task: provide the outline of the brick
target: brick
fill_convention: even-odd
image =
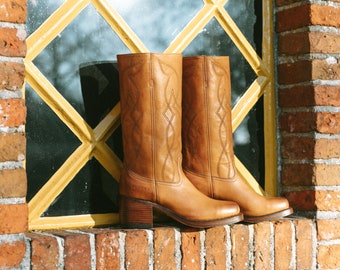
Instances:
[[[296,269],[313,269],[313,259],[314,243],[316,247],[315,241],[313,238],[313,222],[308,219],[298,219],[294,220],[296,235]]]
[[[317,209],[316,206],[316,195],[314,190],[305,190],[301,191],[297,191],[285,192],[284,195],[288,200],[292,208],[296,211],[314,211]]]
[[[120,269],[120,260],[119,237],[119,230],[98,230],[91,230],[95,235],[95,239],[96,261],[96,269],[100,270],[111,269]]]
[[[310,52],[310,42],[309,37],[310,33],[306,32],[290,33],[291,32],[288,33],[279,35],[278,40],[278,49],[281,55],[282,54],[287,55],[291,55],[302,54]]]
[[[314,131],[321,133],[332,134],[340,134],[340,113],[322,112],[293,112],[291,113],[282,113],[280,117],[280,129],[287,132],[294,133],[304,133]],[[333,142],[336,140],[332,140]]]
[[[249,261],[249,230],[248,226],[241,224],[237,224],[232,227],[231,231],[232,249],[231,256],[232,254],[232,265],[233,269],[242,269],[246,270],[250,268]]]
[[[0,162],[11,161],[21,161],[25,159],[26,153],[26,141],[25,134],[23,133],[10,133],[6,134],[0,134]]]
[[[5,170],[0,170],[0,198],[6,198],[25,197],[27,192],[27,179],[25,170],[23,168],[20,168],[11,170],[3,169]]]
[[[26,232],[28,228],[28,209],[27,204],[0,204],[0,234],[9,234]]]
[[[338,86],[317,85],[315,87],[314,93],[315,105],[324,106],[340,106],[340,91],[339,86]]]
[[[255,249],[254,256],[254,269],[268,270],[271,269],[271,259],[273,255],[273,249],[271,243],[272,231],[271,226],[272,228],[272,224],[269,222],[259,222],[261,223],[254,224],[254,251]]]
[[[14,1],[10,0],[0,0],[0,15],[1,21],[17,23],[24,23],[26,20],[27,9],[27,5],[26,4],[27,0],[18,0]]]
[[[274,269],[281,270],[294,269],[292,266],[293,259],[292,242],[292,232],[293,234],[291,222],[288,220],[282,220],[274,223],[274,259],[275,257],[274,265]]]
[[[176,269],[176,258],[174,254],[176,253],[175,232],[174,228],[163,228],[162,227],[154,229],[154,268],[152,268],[156,270],[169,269]]]
[[[23,30],[12,28],[0,28],[0,55],[12,57],[24,57],[26,54],[26,44],[25,42],[26,34],[25,30]]]
[[[310,14],[310,5],[306,4],[308,5],[303,5],[295,7],[293,7],[289,9],[285,9],[276,13],[276,31],[278,32],[282,32],[296,29],[310,25],[311,25]]]
[[[18,269],[21,263],[24,258],[26,250],[26,246],[25,241],[17,241],[11,242],[13,241],[9,242],[0,242],[0,269]]]
[[[306,85],[302,86],[294,86],[290,88],[286,89],[281,89],[279,92],[279,105],[282,107],[290,107],[313,106],[340,106],[340,90],[338,86],[318,85]]]
[[[38,270],[42,269],[59,270],[59,261],[60,257],[59,250],[59,246],[56,237],[41,234],[31,233],[27,233],[26,236],[30,239],[31,247],[31,260],[32,270]]]
[[[25,101],[22,99],[6,99],[4,100],[0,100],[0,126],[15,127],[25,124],[26,120],[26,110]]]
[[[226,264],[227,260],[227,241],[226,228],[221,226],[212,228],[206,230],[205,244],[206,252],[206,260],[205,258],[206,264],[205,269],[209,270],[224,269],[229,269]]]
[[[314,155],[315,158],[322,159],[336,158],[340,156],[340,139],[317,139],[315,144]]]
[[[62,237],[64,240],[64,269],[81,270],[91,270],[91,251],[89,235],[83,233],[79,233],[64,231],[51,232],[56,235]]]
[[[125,243],[125,267],[127,270],[131,269],[132,270],[136,269],[145,270],[149,269],[149,258],[150,254],[149,245],[149,238],[147,230],[132,230],[126,232]]]
[[[328,246],[321,245],[318,247],[317,258],[317,262],[320,268],[318,269],[340,269],[340,260],[338,259],[340,256],[340,247],[339,243],[334,245],[326,245]]]
[[[312,78],[312,61],[301,61],[297,62],[280,64],[278,66],[278,80],[279,84],[292,84],[304,82],[309,82]]]
[[[182,246],[181,244],[182,258],[182,268],[180,269],[200,270],[201,268],[200,253],[201,255],[200,247],[201,249],[200,233],[201,232],[193,229],[184,229],[181,233],[181,240]]]
[[[312,112],[294,112],[290,113],[282,113],[280,117],[280,128],[282,131],[286,131],[292,133],[303,133],[312,131],[316,130],[316,113]],[[303,121],[300,120],[303,119]]]
[[[317,127],[317,131],[321,133],[332,134],[340,134],[340,113],[321,112],[323,113],[318,113],[316,114],[317,118],[316,121]]]
[[[281,150],[281,154],[284,159],[298,160],[305,159],[313,159],[314,157],[314,150],[316,142],[315,138],[303,137],[298,135],[296,136],[284,136],[282,139],[281,146],[282,144]]]
[[[319,80],[336,80],[340,79],[340,63],[337,61],[331,62],[330,63],[328,59],[323,60],[319,59],[315,59],[311,61],[312,65],[312,74],[311,79],[314,80],[318,79]]]
[[[24,64],[12,62],[0,62],[0,89],[5,89],[14,91],[16,90],[20,90],[23,84],[25,71],[24,70]]]
[[[280,54],[291,55],[310,53],[333,53],[335,54],[340,52],[340,36],[336,34],[317,32],[300,32],[296,33],[289,33],[279,36],[279,41],[278,45]]]
[[[309,186],[315,183],[315,178],[314,165],[312,164],[297,164],[293,163],[295,164],[283,164],[282,166],[281,177],[281,181],[284,186]]]
[[[340,191],[336,191],[328,190],[327,191],[321,190],[317,190],[316,192],[315,190],[316,198],[316,205],[318,210],[323,211],[340,211]]]
[[[316,221],[317,223],[317,236],[319,241],[326,240],[326,241],[340,239],[340,219],[338,218],[336,219],[322,220],[320,219]]]
[[[315,180],[315,185],[330,186],[336,186],[340,185],[340,166],[336,164],[316,164],[314,169],[315,173],[314,172]]]
[[[311,5],[310,13],[311,23],[314,25],[331,26],[336,27],[340,27],[340,21],[333,18],[339,18],[340,16],[340,10],[338,7],[330,5]]]

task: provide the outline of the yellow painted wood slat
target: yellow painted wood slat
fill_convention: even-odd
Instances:
[[[93,150],[93,154],[94,156],[101,164],[112,176],[116,181],[119,181],[122,166],[122,162],[121,161],[111,149],[107,144],[98,142]]]
[[[254,81],[248,89],[238,101],[232,110],[232,127],[233,133],[241,123],[246,116],[256,103],[263,93],[263,88],[268,82],[268,81],[267,77],[264,77],[260,76]]]
[[[35,195],[28,204],[29,208],[29,223],[39,218],[43,213],[52,203],[57,197],[72,180],[80,170],[84,166],[91,156],[92,150],[91,144],[87,143],[80,146],[73,152],[63,164],[54,174],[48,181]]]
[[[80,141],[84,142],[91,141],[93,136],[93,132],[91,128],[72,106],[65,99],[46,78],[35,65],[31,62],[25,62],[25,77],[26,81],[38,94],[44,101],[72,131],[76,135]]]
[[[52,40],[65,29],[70,22],[89,4],[90,0],[76,0],[78,1],[71,0],[67,0],[37,29],[37,30],[28,37],[26,41],[27,47],[26,61],[32,61]]]
[[[233,41],[236,46],[240,51],[255,72],[259,76],[268,76],[268,72],[266,68],[261,59],[240,30],[224,8],[224,7],[219,6],[216,12],[216,18],[219,22],[223,28]]]
[[[77,215],[68,216],[46,217],[40,218],[29,223],[29,230],[50,230],[57,229],[61,230],[72,229],[80,229],[91,228],[95,226],[108,226],[120,223],[119,222],[119,215],[116,213],[105,213],[99,214]]]
[[[262,9],[263,17],[263,21],[262,58],[269,71],[268,78],[269,82],[264,89],[264,108],[265,112],[264,117],[264,140],[265,146],[264,150],[265,158],[265,189],[270,195],[275,196],[277,195],[277,142],[276,119],[276,100],[274,88],[274,54],[273,47],[274,49],[273,34],[274,30],[273,13],[273,3],[269,0],[263,0],[263,11]]]
[[[100,122],[96,127],[93,132],[94,132],[94,137],[96,141],[106,141],[118,127],[120,124],[120,103],[117,103],[113,108]]]
[[[260,186],[256,180],[253,176],[243,164],[236,156],[234,156],[235,164],[236,167],[238,172],[241,179],[246,183],[256,192],[261,195],[265,195],[265,193],[261,186]]]
[[[163,52],[168,53],[181,53],[190,43],[200,32],[203,28],[211,19],[214,15],[216,7],[213,5],[206,4],[195,16],[171,43],[168,48]]]
[[[131,29],[129,26],[115,9],[105,0],[92,0],[91,2],[112,28],[121,39],[123,42],[131,51],[136,53],[141,52],[148,52],[148,49]]]

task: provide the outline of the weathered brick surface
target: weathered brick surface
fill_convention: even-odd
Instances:
[[[171,269],[176,269],[176,258],[175,254],[176,244],[175,232],[174,228],[155,228],[154,231],[154,270]]]
[[[181,265],[182,269],[193,270],[201,270],[200,251],[201,242],[200,235],[200,231],[196,230],[186,229],[188,230],[183,230],[181,233],[181,243],[182,259],[182,263]]]
[[[227,234],[226,228],[221,226],[221,227],[210,228],[206,232],[205,244],[206,252],[206,256],[205,260],[206,262],[205,269],[210,270],[222,269],[226,269],[232,267],[226,265],[227,261],[227,237],[226,232]]]
[[[316,198],[316,205],[318,210],[325,211],[340,211],[340,191],[334,190],[326,190],[328,191],[322,190],[317,190],[316,192],[315,190]]]
[[[31,260],[32,270],[38,270],[43,269],[56,270],[60,269],[59,260],[60,262],[60,256],[63,256],[63,254],[59,254],[59,246],[56,237],[40,234],[30,233],[26,233],[26,237],[30,239],[31,247]]]
[[[26,45],[25,40],[26,36],[26,32],[23,30],[12,28],[0,28],[0,55],[6,56],[19,57],[24,57],[26,54]]]
[[[282,166],[281,177],[282,184],[285,186],[309,186],[314,184],[316,180],[315,178],[315,174],[314,165],[312,164],[298,164],[292,163],[294,164],[283,164]]]
[[[91,270],[91,251],[89,235],[80,233],[63,231],[57,231],[59,232],[54,232],[54,234],[64,239],[64,265],[65,269],[80,270]]]
[[[129,270],[139,269],[142,270],[149,270],[149,258],[150,254],[149,245],[149,238],[147,230],[130,230],[126,232],[125,243],[125,268]]]
[[[120,269],[120,260],[119,237],[119,230],[94,230],[95,236],[95,240],[96,262],[96,269],[100,270],[111,269]]]
[[[308,219],[298,219],[294,220],[296,235],[295,237],[296,241],[296,269],[313,269],[313,257],[314,251],[315,239],[313,239],[313,230],[314,230],[312,221]]]
[[[295,191],[285,192],[284,195],[289,201],[290,202],[290,206],[296,211],[313,211],[317,210],[316,203],[316,195],[314,190],[304,190],[302,191]]]
[[[293,262],[292,244],[293,239],[292,236],[292,226],[290,220],[281,220],[283,221],[278,221],[274,223],[274,231],[275,235],[274,242],[274,255],[275,259],[274,266],[276,270],[282,270],[293,269]]]
[[[0,0],[0,21],[10,22],[17,23],[23,23],[26,21],[27,9],[27,0],[14,0],[16,1],[10,0]]]
[[[248,243],[249,243],[249,227],[241,224],[237,224],[232,227],[231,231],[232,249],[232,265],[234,269],[245,269],[243,270],[249,269],[249,252],[250,252]]]
[[[7,198],[24,197],[26,196],[27,188],[27,179],[25,170],[23,168],[20,168],[11,170],[8,169],[0,170],[0,198]]]
[[[26,249],[26,245],[24,240],[20,241],[12,241],[7,243],[1,242],[0,243],[0,269],[18,269],[25,255]]]
[[[292,133],[304,133],[314,131],[321,133],[332,134],[340,134],[340,113],[320,112],[294,112],[292,113],[285,113],[281,114],[280,121],[280,126],[281,130],[286,131]],[[334,142],[336,140],[330,140]]]
[[[262,222],[254,225],[254,251],[255,249],[254,258],[254,269],[259,269],[267,270],[271,269],[272,257],[273,257],[272,238],[272,223],[268,222]]]
[[[0,234],[12,234],[17,233],[26,232],[28,227],[28,209],[27,204],[0,204]]]
[[[340,253],[340,245],[338,244],[333,244],[335,245],[330,245],[324,246],[326,245],[321,245],[318,247],[317,258],[317,263],[318,263],[320,267],[319,269],[340,269],[340,259],[339,261]]]
[[[333,240],[340,239],[340,220],[338,217],[337,219],[321,220],[323,219],[317,220],[317,234],[318,240]]]
[[[296,85],[290,88],[286,89],[281,89],[279,92],[279,105],[282,107],[290,107],[313,106],[340,106],[340,91],[339,86],[321,85],[306,85],[302,86]]]
[[[284,159],[298,160],[305,159],[313,159],[314,157],[315,139],[307,137],[297,136],[288,136],[282,138],[282,145],[281,154]]]
[[[340,36],[336,34],[317,32],[299,32],[297,33],[290,33],[279,36],[279,43],[278,43],[280,54],[291,55],[310,53],[331,53],[335,54],[340,52]]]
[[[15,127],[25,124],[26,120],[26,110],[25,101],[22,99],[9,99],[1,100],[0,98],[0,126]]]
[[[281,84],[294,84],[304,82],[308,82],[313,79],[312,78],[312,62],[310,61],[298,61],[300,62],[287,63],[279,64],[277,68],[278,68],[278,82]]]
[[[25,158],[26,154],[26,141],[25,134],[23,133],[11,133],[5,134],[7,133],[1,134],[0,132],[0,162],[13,161],[21,161]]]
[[[18,90],[22,87],[24,80],[24,64],[12,62],[0,62],[0,89],[14,90]]]
[[[310,16],[310,5],[306,4],[307,5],[296,6],[298,7],[293,7],[289,9],[285,9],[281,11],[276,13],[277,22],[276,25],[276,31],[279,32],[287,31],[299,28],[306,26],[311,25]]]
[[[295,112],[291,113],[282,113],[280,117],[280,128],[282,131],[286,131],[292,133],[299,133],[308,132],[316,130],[316,114],[312,112]],[[303,119],[303,121],[300,120]]]

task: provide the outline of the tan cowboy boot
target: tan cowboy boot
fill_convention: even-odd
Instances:
[[[256,222],[280,218],[288,215],[293,212],[285,198],[264,197],[258,194],[239,177],[234,164],[233,142],[231,120],[231,95],[229,61],[229,57],[219,57],[197,56],[197,57],[183,57],[183,116],[182,131],[183,153],[183,170],[191,182],[201,191],[212,198],[236,202],[240,207],[246,222]]]
[[[120,181],[120,218],[122,224],[131,227],[151,227],[153,223],[153,209],[158,210],[170,217],[187,226],[201,228],[216,226],[241,221],[243,217],[237,204],[232,202],[214,200],[201,193],[194,186],[185,176],[182,169],[181,129],[182,111],[181,105],[182,99],[182,58],[181,54],[167,54],[139,53],[135,54],[118,55],[118,62],[120,86],[122,134],[123,139],[124,165]]]

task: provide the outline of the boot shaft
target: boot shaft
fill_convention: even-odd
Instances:
[[[181,156],[181,107],[182,95],[181,91],[182,67],[182,56],[179,54],[168,54],[139,53],[135,54],[118,55],[118,59],[120,82],[121,118],[123,140],[124,158],[124,163],[127,168],[137,174],[149,179],[173,182],[176,181],[176,174],[178,165],[178,161]]]
[[[182,132],[183,150],[183,168],[201,174],[221,178],[230,178],[235,174],[232,131],[231,120],[231,87],[230,78],[229,57],[225,56],[196,56],[183,58],[183,128]]]

